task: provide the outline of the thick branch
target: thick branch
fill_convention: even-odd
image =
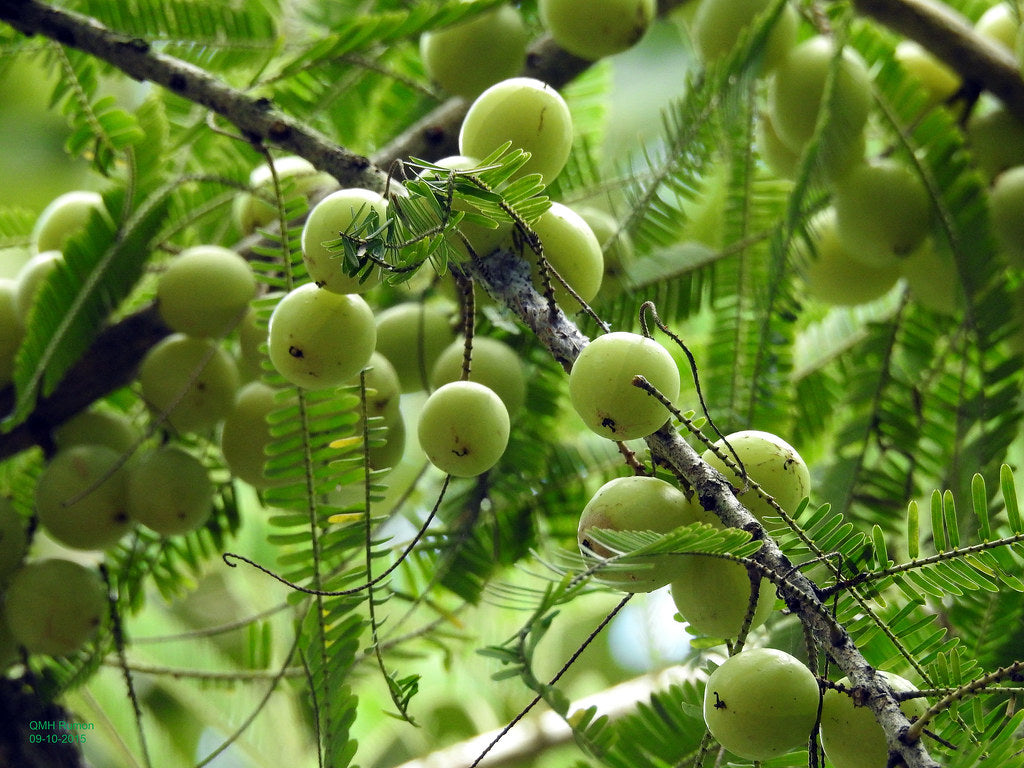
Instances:
[[[305,158],[318,168],[328,172],[347,185],[383,190],[387,176],[368,159],[349,151],[276,109],[268,99],[251,97],[229,86],[203,70],[189,63],[153,50],[147,41],[118,34],[88,17],[32,0],[1,0],[0,18],[27,36],[42,35],[63,45],[78,49],[110,64],[136,80],[152,82],[227,119],[252,143],[269,142]]]

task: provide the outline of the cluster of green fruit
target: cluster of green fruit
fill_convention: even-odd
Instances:
[[[525,62],[529,31],[520,13],[509,4],[501,4],[470,19],[423,35],[420,41],[420,52],[426,74],[432,81],[451,94],[473,100],[489,86],[519,74]],[[630,48],[642,38],[656,15],[656,0],[539,0],[537,7],[541,23],[557,44],[567,51],[583,59],[594,61]]]
[[[807,747],[820,710],[819,736],[823,750],[832,768],[876,768],[887,764],[889,752],[884,732],[865,702],[856,698],[846,677],[829,686],[822,697],[818,679],[800,660],[785,652],[768,647],[741,651],[728,658],[710,674],[705,687],[703,714],[709,732],[729,752],[748,760],[761,761]],[[911,682],[892,672],[876,671],[895,693],[911,693],[917,690]],[[921,717],[928,709],[924,697],[906,698],[901,704],[902,712],[911,720]]]
[[[915,300],[932,310],[952,314],[962,303],[955,264],[950,254],[940,253],[930,233],[934,218],[930,195],[913,159],[886,151],[866,157],[868,117],[873,101],[871,72],[860,55],[849,45],[838,51],[836,40],[824,34],[803,35],[797,10],[786,3],[767,35],[760,72],[767,78],[766,102],[757,122],[757,148],[766,166],[780,178],[797,179],[812,139],[818,139],[811,175],[831,191],[830,203],[809,221],[796,253],[807,295],[826,304],[849,306],[868,302],[887,294],[902,278]],[[1012,266],[1024,266],[1024,127],[996,100],[985,96],[967,121],[966,136],[980,168],[994,179],[989,198],[994,234]],[[774,4],[769,0],[747,0],[731,3],[700,0],[689,25],[697,53],[708,63],[723,57]],[[895,49],[895,58],[927,93],[926,109],[953,108],[961,84],[958,76],[916,44],[905,40]],[[974,26],[977,34],[1012,51],[1019,34],[1015,14],[1005,2],[991,7]],[[831,98],[832,113],[824,127],[818,125],[825,97]]]

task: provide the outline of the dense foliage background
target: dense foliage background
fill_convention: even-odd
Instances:
[[[272,452],[285,484],[260,491],[232,476],[220,452],[218,428],[178,435],[145,407],[135,373],[146,352],[170,332],[153,306],[157,277],[183,248],[208,242],[232,247],[251,261],[261,284],[254,320],[261,333],[281,291],[304,278],[298,241],[310,201],[287,184],[271,192],[277,220],[247,235],[231,211],[256,165],[297,153],[347,186],[399,186],[412,172],[394,165],[450,156],[466,104],[430,82],[419,57],[419,35],[486,11],[496,2],[78,1],[57,4],[114,30],[107,57],[79,51],[85,33],[59,35],[44,6],[31,0],[0,0],[0,162],[0,274],[13,280],[32,255],[33,222],[53,196],[79,187],[100,191],[114,224],[84,229],[64,254],[73,265],[38,292],[2,402],[0,489],[31,534],[30,559],[57,556],[104,568],[114,619],[82,651],[63,657],[10,653],[0,705],[23,718],[54,699],[74,722],[92,723],[81,753],[93,766],[417,766],[526,765],[683,766],[716,761],[699,712],[706,672],[736,646],[689,635],[665,589],[629,599],[587,575],[575,541],[580,511],[603,482],[644,469],[717,499],[703,474],[681,463],[671,436],[619,445],[587,431],[567,400],[566,372],[585,335],[638,329],[645,300],[692,353],[708,413],[690,385],[675,405],[690,417],[678,433],[700,453],[703,431],[770,430],[796,447],[811,469],[812,493],[791,524],[767,523],[779,550],[822,588],[805,603],[786,597],[745,643],[786,649],[836,680],[808,617],[833,614],[868,663],[908,676],[938,705],[923,744],[942,766],[1020,765],[1018,703],[1024,605],[1015,473],[1021,457],[1020,269],[990,227],[988,148],[970,121],[993,110],[993,91],[1017,118],[1024,113],[1016,54],[996,51],[970,26],[997,4],[1020,26],[1018,4],[981,1],[795,2],[801,39],[825,32],[860,54],[871,71],[872,103],[864,154],[898,159],[925,183],[931,210],[929,238],[937,259],[923,277],[906,272],[882,297],[854,306],[833,306],[810,295],[806,279],[808,225],[834,194],[814,161],[829,127],[827,109],[790,179],[769,167],[760,134],[770,82],[761,65],[769,27],[786,3],[772,2],[729,55],[705,66],[693,52],[691,33],[695,2],[665,4],[636,48],[592,64],[568,55],[546,36],[533,2],[516,3],[534,39],[523,72],[558,86],[570,108],[576,133],[570,163],[551,185],[503,193],[528,224],[549,200],[611,212],[620,228],[608,251],[628,239],[636,253],[584,311],[549,317],[543,297],[495,278],[495,272],[428,237],[394,259],[410,264],[435,247],[421,269],[398,274],[366,294],[376,312],[409,300],[446,308],[454,324],[465,301],[451,270],[475,277],[475,333],[505,340],[522,360],[528,392],[501,463],[480,478],[448,480],[428,464],[414,436],[424,391],[400,397],[409,439],[394,469],[365,473],[358,385],[281,401]],[[216,486],[213,515],[199,531],[167,538],[138,527],[104,552],[65,549],[35,519],[35,481],[55,452],[54,431],[83,409],[100,407],[125,415],[138,431],[131,453],[171,440],[203,459]],[[893,53],[907,34],[934,48],[964,75],[960,89],[937,105]],[[745,552],[745,540],[723,544],[707,531],[687,539],[622,540],[623,547]],[[224,553],[233,553],[310,589],[354,588],[395,564],[387,579],[347,595],[307,595]],[[1024,164],[1024,128],[996,132],[1010,165]],[[820,765],[818,756],[799,750],[765,765]],[[691,362],[666,335],[655,334],[688,377]],[[927,12],[940,6],[964,18],[952,32]],[[39,765],[77,760],[40,744]],[[241,333],[234,331],[223,346],[243,361]],[[244,375],[283,384],[269,364]],[[0,741],[0,761],[27,726]]]

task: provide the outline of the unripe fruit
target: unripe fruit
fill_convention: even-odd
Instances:
[[[808,232],[814,251],[813,255],[807,253],[802,269],[802,274],[808,294],[815,299],[829,305],[846,306],[861,304],[880,298],[894,286],[900,277],[899,265],[881,266],[870,266],[852,257],[840,241],[836,229],[835,210],[829,207],[816,215],[808,225]],[[805,249],[798,246],[798,253],[804,253]]]
[[[957,271],[952,255],[947,253],[939,253],[931,239],[926,239],[925,243],[900,263],[900,272],[905,280],[911,296],[916,302],[933,311],[945,314],[954,314],[963,307],[964,302]]]
[[[264,467],[267,459],[265,450],[272,440],[267,418],[273,411],[285,406],[276,399],[277,390],[260,381],[252,381],[239,389],[233,407],[224,420],[221,432],[221,449],[224,460],[232,475],[259,489],[271,487],[276,483],[266,475]]]
[[[367,364],[374,349],[377,335],[372,310],[361,296],[340,294],[319,288],[314,283],[307,283],[294,289],[280,299],[270,318],[268,333],[268,350],[270,359],[276,370],[292,384],[309,389],[323,389],[342,385],[354,376]]]
[[[490,253],[507,238],[512,228],[511,222],[505,221],[492,228],[484,225],[463,220],[457,228],[466,241],[452,233],[448,238],[449,243],[460,253],[469,258],[467,244],[477,256],[484,256]],[[461,155],[454,155],[437,160],[435,164],[454,171],[469,171],[479,166],[479,160]],[[470,213],[480,211],[477,207],[465,200],[453,199],[452,210]],[[427,169],[420,175],[425,178],[438,178],[434,171]]]
[[[613,553],[589,537],[590,529],[609,529],[617,531],[652,531],[658,533],[666,533],[694,521],[686,496],[676,487],[658,478],[635,476],[613,479],[599,488],[582,511],[578,527],[578,543],[584,556],[595,554],[601,557],[610,557]],[[628,569],[611,568],[601,571],[598,577],[601,581],[616,588],[631,592],[648,592],[662,587],[678,575],[677,567],[686,557],[665,554],[642,558],[635,566]]]
[[[16,356],[24,336],[24,329],[17,305],[16,282],[11,279],[0,279],[0,387],[4,386],[12,381]]]
[[[238,324],[256,293],[256,281],[252,268],[246,260],[234,251],[215,245],[202,245],[185,249],[170,262],[157,281],[158,312],[172,330],[196,337],[218,337],[225,334]]]
[[[601,209],[587,206],[573,208],[595,235],[601,247],[604,273],[602,278],[600,295],[604,296],[625,289],[628,285],[628,271],[634,261],[634,247],[630,235],[620,228],[619,224],[611,214]]]
[[[421,411],[417,430],[420,445],[430,462],[440,470],[457,477],[470,477],[479,475],[493,467],[501,457],[507,445],[510,429],[508,412],[499,397],[489,388],[475,382],[459,381],[441,386],[427,398]]]
[[[851,696],[830,688],[823,696],[820,730],[821,743],[827,757],[834,768],[875,768],[886,765],[888,757],[888,748],[886,738],[872,711],[866,706],[856,706]],[[927,700],[923,697],[904,700],[899,707],[910,720],[922,717],[928,708]],[[885,678],[896,693],[917,691],[916,687],[906,679],[893,673],[878,670],[877,674]],[[849,687],[849,679],[844,677],[837,683]]]
[[[487,157],[506,142],[511,141],[511,149],[521,149],[530,153],[531,157],[518,172],[517,176],[540,173],[545,184],[550,184],[564,166],[571,150],[573,135],[572,121],[567,104],[554,88],[536,79],[524,77],[514,77],[499,82],[485,90],[471,105],[461,127],[459,138],[459,152],[463,155],[480,158]]]
[[[204,524],[212,512],[213,485],[206,467],[195,456],[176,446],[163,446],[137,455],[127,468],[127,491],[128,511],[133,519],[164,536],[178,535],[195,530]]]
[[[575,362],[569,376],[569,394],[573,406],[588,427],[599,435],[619,441],[645,437],[655,431],[669,419],[670,414],[659,401],[642,389],[633,385],[634,376],[641,375],[670,401],[677,399],[680,391],[680,376],[676,363],[666,349],[651,339],[632,333],[616,332],[600,336],[585,347]]]
[[[545,259],[579,296],[585,302],[589,302],[597,295],[604,273],[604,264],[601,246],[596,236],[583,218],[568,206],[555,202],[531,226],[540,239]],[[578,309],[578,303],[555,277],[549,274],[556,301],[569,312]],[[537,255],[524,246],[524,257],[531,261],[534,284],[541,287],[541,271]]]
[[[274,167],[283,189],[287,181],[291,181],[293,194],[307,195],[317,189],[337,187],[337,181],[328,173],[320,172],[306,159],[296,156],[285,156],[274,160]],[[253,233],[257,228],[265,227],[278,218],[278,211],[275,205],[253,194],[242,193],[235,200],[233,210],[240,229],[246,235]],[[271,171],[268,165],[264,163],[253,169],[249,180],[250,186],[268,195],[273,195],[273,181]]]
[[[699,56],[706,63],[716,61],[731,51],[740,37],[754,21],[772,5],[771,0],[733,0],[727,3],[720,0],[702,0],[697,8],[692,27],[692,37]],[[799,19],[795,10],[788,3],[782,10],[768,35],[764,53],[764,67],[770,69],[779,63],[796,42],[796,33]]]
[[[371,356],[362,374],[364,378],[366,390],[366,408],[369,416],[382,416],[392,403],[397,403],[401,394],[401,385],[397,372],[389,360],[376,350]],[[359,386],[359,374],[349,383],[355,386]]]
[[[4,584],[12,573],[20,566],[27,549],[27,537],[25,529],[25,521],[15,510],[13,503],[6,497],[0,497],[0,585]]]
[[[1024,267],[1024,164],[1006,170],[998,176],[989,191],[989,202],[992,227],[996,241],[1002,248],[1013,266]]]
[[[974,29],[977,34],[997,44],[1012,54],[1015,50],[1018,30],[1018,24],[1011,8],[1009,2],[999,2],[986,10],[974,25]]]
[[[376,216],[376,225],[371,230],[384,225],[387,215],[387,200],[377,192],[360,188],[344,188],[336,191],[323,198],[310,212],[302,231],[301,244],[304,262],[310,277],[315,283],[329,291],[339,294],[357,294],[367,292],[379,282],[371,277],[362,281],[356,277],[351,277],[345,272],[344,245],[335,250],[328,250],[323,243],[338,240],[343,232],[355,235],[372,217]],[[372,232],[362,231],[357,235],[364,238]]]
[[[488,337],[473,336],[472,359],[469,380],[483,384],[494,391],[501,399],[511,417],[515,416],[522,407],[525,400],[526,386],[521,363],[518,355],[512,348],[500,341]],[[430,383],[435,388],[461,379],[465,347],[462,339],[452,343],[441,353],[433,366]]]
[[[802,152],[804,146],[812,136],[824,98],[826,84],[835,50],[833,40],[824,36],[817,36],[808,39],[794,47],[778,65],[775,71],[769,106],[772,122],[780,138],[794,151]],[[870,76],[866,65],[858,53],[849,47],[844,47],[833,92],[835,108],[831,123],[831,131],[824,137],[822,150],[827,152],[829,147],[854,141],[865,125],[872,101]]]
[[[1024,165],[1024,124],[1008,111],[1005,105],[984,93],[967,122],[965,131],[973,154],[981,171],[990,179],[994,179],[1005,170],[1018,165]]]
[[[6,591],[5,612],[8,625],[14,638],[30,652],[54,655],[67,655],[75,652],[94,636],[102,624],[106,611],[106,591],[102,582],[94,572],[76,563],[61,559],[47,559],[26,564],[14,574]]]
[[[810,488],[810,475],[806,464],[797,451],[783,439],[771,433],[755,430],[745,430],[729,434],[725,438],[742,462],[750,479],[755,482],[787,512],[793,513],[804,498],[808,496]],[[738,500],[759,519],[763,522],[766,516],[778,513],[752,489],[738,495]],[[726,467],[725,462],[708,449],[702,454],[701,458],[724,475],[728,481],[741,488],[743,483],[738,474]],[[722,439],[714,443],[718,449],[735,462],[734,458]]]
[[[380,415],[383,419],[384,435],[383,433],[384,444],[379,446],[370,446],[367,453],[368,463],[371,469],[380,470],[391,468],[399,464],[404,454],[406,441],[406,427],[404,417],[400,409],[398,399],[389,402]],[[356,429],[363,430],[361,421]]]
[[[538,9],[542,23],[557,44],[569,52],[581,58],[593,61],[627,50],[640,41],[656,16],[656,0],[560,0],[539,0]]]
[[[873,267],[893,267],[920,246],[927,234],[930,223],[930,199],[924,184],[908,166],[893,160],[881,160],[860,165],[835,184],[834,205],[837,236],[848,255]]]
[[[15,279],[16,301],[18,316],[23,326],[26,322],[40,288],[50,273],[63,263],[63,257],[60,251],[48,250],[37,254],[30,258],[20,269]]]
[[[749,605],[751,585],[747,569],[742,564],[710,556],[690,555],[679,559],[671,586],[672,598],[681,616],[689,625],[689,631],[695,635],[726,639],[733,638],[739,634]],[[749,628],[754,629],[765,623],[775,606],[775,587],[769,580],[762,578],[759,580],[758,601]]]
[[[98,193],[90,191],[73,191],[59,196],[50,202],[40,214],[35,223],[31,238],[37,252],[43,252],[53,250],[62,251],[68,239],[82,230],[93,210],[106,214],[102,198]]]
[[[35,493],[36,511],[40,525],[56,540],[72,549],[99,550],[113,545],[131,528],[131,520],[128,514],[124,474],[119,453],[105,446],[79,445],[57,452],[39,475]]]
[[[199,432],[210,429],[223,419],[231,408],[238,385],[238,373],[234,361],[217,343],[208,339],[199,339],[180,334],[171,334],[149,350],[142,362],[138,376],[143,398],[155,414],[167,414],[167,421],[173,429],[179,432]]]
[[[901,40],[897,45],[894,52],[896,60],[914,77],[920,82],[929,96],[928,105],[933,106],[947,100],[959,89],[961,82],[959,75],[917,43],[910,40]]]
[[[782,651],[769,648],[757,648],[743,651],[730,657],[709,676],[705,690],[703,708],[705,722],[712,736],[729,752],[749,760],[765,760],[802,747],[806,748],[816,719],[819,702],[819,689],[815,677],[801,661]]]
[[[389,308],[379,313],[376,320],[377,343],[376,348],[393,366],[398,376],[403,392],[412,392],[427,388],[432,369],[441,352],[456,339],[448,311],[437,306],[414,302],[406,302]]]
[[[126,414],[108,408],[94,407],[80,412],[56,429],[53,434],[54,441],[59,450],[75,445],[105,445],[120,453],[126,453],[132,450],[141,437],[141,433],[133,424]]]
[[[458,24],[426,33],[420,39],[420,52],[426,75],[449,93],[472,100],[489,86],[499,81],[516,75],[523,66],[529,35],[521,16],[515,8],[503,4]]]

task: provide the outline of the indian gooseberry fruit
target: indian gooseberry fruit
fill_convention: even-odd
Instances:
[[[309,389],[324,389],[342,385],[356,375],[367,364],[375,347],[377,336],[373,313],[366,301],[356,294],[341,294],[320,288],[315,283],[307,283],[291,290],[279,300],[270,317],[268,331],[268,351],[270,359],[277,372],[292,384]]]
[[[763,761],[807,745],[817,717],[820,695],[816,678],[800,660],[780,650],[769,648],[756,648],[741,651],[727,659],[711,673],[707,681],[703,701],[703,713],[707,728],[720,745],[733,754],[749,760]]]
[[[578,544],[585,557],[595,556],[606,558],[615,554],[590,537],[592,529],[607,529],[617,531],[652,531],[656,533],[666,533],[694,521],[685,495],[675,486],[656,477],[633,476],[613,479],[599,488],[582,510],[578,526]],[[685,558],[664,554],[639,558],[627,568],[618,566],[601,570],[597,578],[610,586],[630,592],[650,592],[670,582],[678,573],[676,566]]]
[[[556,89],[537,79],[526,77],[513,77],[498,82],[483,91],[472,103],[462,123],[459,138],[459,154],[484,159],[507,142],[511,142],[511,150],[520,149],[530,153],[530,159],[516,172],[516,178],[536,173],[541,175],[544,184],[550,184],[565,165],[572,147],[573,131],[572,120],[567,104]]]
[[[233,211],[240,230],[246,235],[251,234],[258,228],[268,226],[279,217],[277,206],[269,200],[274,195],[272,169],[265,162],[250,172],[249,185],[254,189],[254,193],[242,193],[235,198]],[[274,160],[274,168],[286,197],[289,189],[295,195],[308,195],[316,190],[337,187],[337,181],[328,173],[320,172],[307,160],[298,156],[283,156]]]
[[[919,247],[928,233],[931,207],[928,193],[923,183],[907,165],[892,159],[883,159],[859,165],[834,184],[834,202],[836,233],[846,252],[855,259],[873,267],[898,266],[899,262]]]
[[[96,634],[102,624],[106,611],[106,589],[96,573],[72,561],[54,558],[27,563],[15,572],[7,589],[4,609],[9,629],[14,637],[28,652],[55,655],[68,655],[77,651]]]
[[[403,394],[427,388],[432,369],[443,350],[455,340],[455,333],[451,324],[451,315],[446,306],[416,302],[404,302],[388,308],[378,313],[376,320],[376,350],[390,362],[398,376]]]
[[[928,95],[928,105],[933,106],[944,102],[954,95],[961,85],[961,79],[957,73],[915,41],[905,39],[897,43],[894,53],[896,59],[910,75],[917,79]]]
[[[614,332],[600,336],[588,344],[578,356],[569,375],[569,392],[572,405],[587,426],[599,435],[618,441],[642,438],[654,432],[668,420],[669,413],[655,397],[633,384],[634,376],[641,375],[671,402],[678,398],[681,384],[678,367],[669,352],[654,340],[629,332]]]
[[[363,371],[351,380],[352,385],[359,386],[361,374],[365,382],[366,394],[366,408],[369,416],[382,416],[391,404],[397,403],[401,392],[401,383],[394,367],[386,357],[375,350]]]
[[[422,34],[420,41],[420,53],[426,75],[450,94],[472,100],[493,83],[515,76],[524,64],[529,34],[519,12],[509,4],[501,4],[456,24]]]
[[[971,151],[980,170],[991,180],[1007,169],[1024,163],[1024,124],[1006,108],[1005,104],[984,92],[967,121],[965,129]]]
[[[505,343],[492,338],[477,335],[473,337],[471,364],[469,380],[478,382],[492,389],[501,399],[511,418],[519,412],[525,401],[526,385],[521,362],[515,351]],[[434,388],[462,379],[465,346],[464,341],[460,339],[452,343],[441,352],[432,368],[430,384]]]
[[[788,513],[793,513],[803,499],[809,495],[810,485],[810,475],[806,464],[795,448],[778,436],[764,431],[754,430],[742,430],[725,436],[714,444],[715,448],[735,463],[735,459],[725,441],[740,459],[749,479],[756,483]],[[738,500],[759,519],[763,522],[766,516],[777,514],[771,505],[751,488],[738,494]],[[701,458],[724,475],[729,482],[742,489],[744,484],[738,473],[728,467],[710,447],[702,454]]]
[[[955,314],[964,306],[963,294],[960,288],[960,280],[952,254],[939,252],[931,238],[926,238],[925,242],[911,255],[902,260],[899,268],[909,290],[910,296],[919,304],[933,311],[948,315]]]
[[[1001,246],[1012,266],[1024,268],[1024,164],[1006,170],[997,176],[989,191],[989,206],[993,233],[997,243]]]
[[[139,454],[127,465],[126,476],[128,512],[135,521],[164,536],[183,534],[197,529],[207,521],[212,511],[213,485],[207,469],[201,461],[192,454],[177,446],[164,445]]]
[[[121,453],[129,453],[141,437],[141,433],[125,413],[106,407],[94,406],[75,415],[54,430],[53,439],[58,449],[66,448],[74,445],[105,445]]]
[[[772,122],[780,138],[794,151],[800,152],[813,135],[824,100],[826,86],[835,53],[835,43],[827,36],[819,35],[807,39],[793,47],[776,67],[769,99],[769,107]],[[831,131],[822,139],[826,147],[854,141],[865,125],[872,103],[871,80],[867,66],[859,54],[848,46],[843,48],[833,92],[834,112],[831,123]]]
[[[900,265],[871,266],[851,256],[839,239],[836,226],[835,210],[829,207],[816,214],[808,224],[808,238],[813,253],[806,253],[807,248],[797,247],[797,253],[806,254],[802,266],[802,277],[805,288],[809,296],[823,303],[835,306],[851,306],[870,302],[886,294],[897,282],[900,276]]]
[[[12,381],[14,372],[15,360],[24,335],[24,328],[17,305],[16,281],[9,278],[1,278],[0,283],[0,387],[4,386]]]
[[[506,240],[513,226],[510,221],[495,222],[495,226],[469,221],[464,218],[458,225],[458,234],[450,233],[447,241],[460,253],[469,258],[469,247],[478,256],[484,256],[490,253]],[[480,165],[477,159],[460,155],[453,155],[438,160],[435,164],[451,171],[471,171]],[[452,201],[451,209],[456,212],[479,213],[479,209],[470,201],[455,197]],[[442,174],[432,169],[425,169],[421,174],[421,178],[433,180],[443,178]],[[442,205],[445,204],[447,188],[438,191],[442,196]],[[445,178],[446,183],[451,179]]]
[[[423,404],[417,428],[419,443],[430,462],[441,471],[456,477],[471,477],[479,475],[493,467],[505,452],[510,432],[510,423],[507,410],[499,397],[488,387],[472,381],[457,381],[443,385],[432,393]]]
[[[236,364],[219,343],[213,340],[174,333],[163,339],[148,351],[142,362],[138,377],[143,397],[153,413],[167,416],[167,421],[174,430],[183,433],[200,432],[211,429],[225,417],[233,402],[239,381]]]
[[[345,261],[343,244],[331,249],[324,244],[339,239],[343,233],[366,238],[385,224],[387,215],[387,201],[379,192],[361,188],[344,188],[335,191],[325,197],[310,211],[302,232],[301,245],[303,260],[311,279],[322,288],[337,294],[355,294],[364,293],[376,285],[378,281],[350,275]]]
[[[614,216],[605,210],[591,206],[579,206],[572,209],[584,220],[596,237],[602,250],[604,272],[601,284],[601,295],[628,287],[628,271],[633,264],[635,255],[633,242],[628,232],[621,228]]]
[[[820,739],[827,758],[834,768],[875,768],[886,765],[889,753],[885,734],[871,710],[865,705],[858,706],[849,694],[830,688],[823,695],[820,729]],[[928,708],[927,700],[921,697],[904,700],[899,707],[910,720],[923,716]],[[896,693],[908,693],[918,690],[911,682],[891,672],[877,671],[876,674],[882,676]],[[849,687],[849,679],[844,677],[837,684]]]
[[[30,239],[38,253],[52,250],[63,251],[68,239],[82,230],[93,211],[97,211],[105,215],[106,211],[100,194],[92,191],[80,190],[62,194],[55,198],[45,207],[36,220]]]
[[[746,567],[739,563],[714,557],[695,554],[679,558],[671,586],[672,599],[682,618],[688,623],[690,632],[695,635],[724,639],[735,638],[739,633],[748,610],[751,594],[751,584]],[[759,581],[757,603],[749,626],[752,630],[765,623],[774,609],[775,601],[774,584],[762,577]]]
[[[733,49],[741,35],[763,13],[774,4],[769,0],[733,0],[729,3],[718,0],[701,0],[695,12],[691,33],[698,55],[703,62],[710,63],[723,57]],[[768,70],[775,66],[795,43],[798,23],[798,15],[794,8],[787,3],[782,9],[768,35],[764,53],[764,66]]]
[[[20,322],[24,325],[34,304],[40,289],[47,278],[64,260],[62,253],[56,250],[49,250],[35,254],[20,268],[15,279],[16,306]]]
[[[597,295],[604,273],[604,261],[601,245],[593,231],[583,218],[571,208],[555,201],[531,226],[540,240],[544,258],[550,266],[584,302],[589,302]],[[568,311],[574,311],[579,308],[578,303],[561,283],[549,272],[548,276],[553,288],[555,300]],[[534,284],[539,288],[542,284],[540,261],[538,256],[524,246],[524,256],[531,262]]]
[[[188,248],[172,259],[157,280],[157,304],[160,315],[172,330],[196,337],[219,337],[224,335],[239,323],[256,293],[256,280],[252,268],[246,260],[236,252],[217,245],[201,245]]]
[[[39,476],[35,493],[36,512],[40,525],[57,541],[73,549],[98,550],[114,545],[132,527],[127,508],[125,478],[120,453],[106,446],[94,445],[77,445],[57,452],[45,466]]]
[[[538,9],[542,24],[558,45],[576,56],[591,61],[595,61],[631,48],[643,37],[656,15],[656,0],[590,0],[583,6],[576,0],[539,0]]]
[[[271,487],[276,484],[274,479],[268,476],[265,469],[267,459],[266,450],[272,439],[267,418],[272,412],[285,406],[277,397],[278,390],[261,381],[257,380],[243,385],[238,391],[232,408],[224,419],[220,436],[221,450],[225,463],[233,476],[259,489]]]

